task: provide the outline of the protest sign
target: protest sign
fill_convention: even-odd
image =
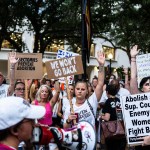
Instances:
[[[62,58],[66,58],[79,55],[79,54],[71,52],[70,52],[63,50],[58,50],[57,55],[56,59],[57,57],[57,59]]]
[[[41,79],[43,75],[43,69],[42,58],[42,54],[38,53],[29,53],[31,54],[25,53],[16,53],[16,57],[20,59],[19,60],[17,64],[15,66],[15,79]],[[10,71],[10,65],[9,60],[8,62],[8,77],[10,73],[9,69]]]
[[[79,54],[71,52],[70,52],[63,50],[58,50],[57,55],[57,59],[60,58],[66,58],[79,55]],[[67,76],[68,84],[72,84],[74,79],[74,75],[70,75],[72,76]],[[59,78],[59,82],[61,83],[65,83],[65,78]]]
[[[75,57],[64,58],[51,61],[49,61],[45,62],[46,67],[48,76],[51,79],[57,79],[61,77],[66,77],[71,75],[82,74],[83,72],[83,68],[81,56],[73,56]]]
[[[122,96],[121,98],[122,108],[124,119],[125,127],[127,136],[127,140],[129,145],[137,145],[142,144],[143,139],[141,139],[145,136],[150,135],[150,93],[146,93],[142,94],[139,94],[127,96]]]
[[[142,78],[149,76],[150,76],[150,53],[142,55],[138,55],[136,58],[137,68],[138,82],[138,86]]]

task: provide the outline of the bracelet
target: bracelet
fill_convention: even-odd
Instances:
[[[132,60],[131,60],[131,62],[137,62]]]
[[[15,64],[10,64],[10,68],[15,68]]]

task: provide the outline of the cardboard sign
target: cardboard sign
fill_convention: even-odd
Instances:
[[[41,79],[43,75],[43,71],[42,58],[42,54],[40,53],[18,53],[17,52],[16,57],[20,59],[19,60],[17,64],[15,66],[15,79]],[[10,73],[9,71],[11,70],[9,69],[10,63],[8,63],[8,77]]]
[[[79,54],[71,52],[70,52],[63,50],[58,50],[57,55],[56,59],[57,57],[57,59],[62,58],[66,58],[79,55]]]
[[[146,93],[142,94],[139,94],[127,96],[123,96],[121,97],[122,107],[124,119],[125,127],[127,135],[127,140],[129,145],[137,145],[142,144],[143,140],[142,138],[145,136],[150,135],[150,93]]]
[[[138,82],[138,86],[142,78],[149,76],[150,76],[150,53],[142,55],[138,55],[136,58],[137,68]]]
[[[81,56],[75,56],[73,57],[66,58],[60,59],[58,59],[53,61],[49,61],[45,62],[48,76],[51,79],[57,79],[61,77],[66,77],[71,75],[82,74],[83,72],[83,68]]]

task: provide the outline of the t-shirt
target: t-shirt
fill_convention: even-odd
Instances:
[[[110,118],[109,121],[117,120],[116,107],[119,108],[120,108],[121,104],[120,105],[120,100],[117,98],[108,98],[106,102],[102,111],[102,113],[105,113],[103,114],[108,113],[110,114]]]
[[[17,150],[15,148],[5,145],[0,143],[0,150]]]
[[[93,114],[87,102],[87,100],[80,106],[76,106],[75,102],[73,105],[73,108],[75,113],[78,113],[78,121],[86,121],[92,124],[94,128],[95,124],[95,120],[94,116],[95,114],[96,117],[96,112],[98,103],[97,102],[97,98],[95,92],[89,97],[89,99],[88,100],[90,104],[93,109],[94,115],[93,116]],[[66,123],[66,119],[67,121],[69,114],[70,116],[70,107],[67,107],[64,115],[64,123]]]
[[[120,99],[121,96],[129,96],[130,94],[130,93],[127,89],[123,88],[120,88],[116,96],[116,97]],[[99,103],[105,103],[108,98],[106,92],[107,91],[104,91],[101,98]]]
[[[6,97],[7,97],[7,96],[9,85],[6,84],[2,84],[0,87],[0,99]]]
[[[70,102],[69,101],[66,97],[62,99],[62,109],[63,115],[65,112],[66,108],[70,106]],[[76,100],[75,96],[74,98],[73,96],[72,103],[73,104],[75,104]]]

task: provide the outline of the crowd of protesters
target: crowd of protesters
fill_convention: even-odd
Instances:
[[[19,79],[15,81],[15,66],[19,59],[16,58],[16,52],[9,53],[10,69],[10,76],[9,85],[7,84],[3,74],[0,71],[0,141],[0,149],[6,150],[10,150],[17,149],[20,147],[24,147],[24,149],[38,149],[41,147],[34,147],[30,146],[29,141],[31,138],[31,128],[33,125],[33,119],[38,119],[38,124],[50,127],[58,127],[66,129],[71,128],[80,121],[84,120],[90,123],[96,130],[97,148],[95,145],[95,149],[119,150],[123,150],[130,149],[127,144],[126,138],[121,139],[113,140],[104,139],[101,130],[101,120],[108,121],[117,120],[116,107],[120,107],[121,110],[120,97],[123,96],[129,96],[130,94],[134,94],[150,92],[150,77],[146,77],[141,80],[140,85],[140,90],[138,87],[137,78],[136,57],[139,52],[137,44],[130,50],[131,58],[131,74],[129,78],[128,68],[124,68],[124,72],[125,80],[123,81],[119,79],[113,74],[109,75],[109,79],[106,82],[105,75],[104,67],[105,61],[105,54],[102,52],[98,52],[97,59],[99,66],[98,76],[94,76],[91,82],[81,81],[74,82],[64,89],[64,83],[59,83],[59,80],[50,80],[45,74],[41,80],[33,79],[35,80],[29,80],[27,89],[24,80]],[[139,150],[145,150],[150,149],[150,146],[146,146],[150,144],[150,136],[144,137],[143,146],[138,146],[132,147],[132,149]],[[23,98],[34,107],[37,107],[37,116],[35,112],[27,115],[25,111],[31,110],[25,104]],[[23,107],[27,107],[27,108],[20,113],[19,112],[22,107],[23,110]],[[25,125],[27,121],[29,124]],[[11,107],[10,111],[8,107]]]

